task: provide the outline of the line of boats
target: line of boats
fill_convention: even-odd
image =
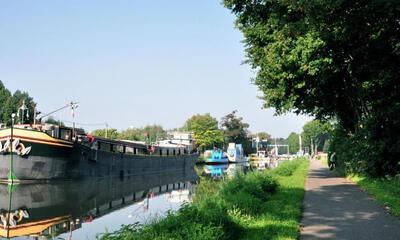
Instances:
[[[215,149],[210,151],[206,151],[204,154],[205,158],[205,163],[208,164],[221,164],[234,163],[247,162],[248,160],[244,155],[242,144],[229,143],[228,145],[227,152],[225,152],[221,149]]]

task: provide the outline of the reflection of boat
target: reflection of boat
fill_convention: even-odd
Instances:
[[[229,162],[228,158],[224,152],[220,149],[215,149],[217,150],[213,150],[211,154],[211,157],[207,158],[206,161],[207,164],[220,164],[227,163]]]
[[[168,193],[167,194],[167,201],[173,203],[187,203],[191,201],[192,194],[194,193],[193,188],[193,186],[189,183],[186,189],[184,189],[174,190]]]
[[[250,165],[253,169],[260,170],[264,170],[268,168],[272,168],[271,163],[271,162],[268,157],[268,159],[260,160],[251,161],[250,164]]]
[[[250,161],[270,161],[271,157],[269,156],[268,151],[262,150],[257,151],[254,155],[253,153],[252,156],[251,154]]]
[[[0,185],[0,205],[1,213],[8,214],[20,209],[25,210],[28,215],[20,220],[11,225],[9,221],[4,224],[0,223],[0,237],[33,236],[37,237],[42,236],[55,236],[81,228],[82,223],[92,221],[112,212],[122,208],[158,195],[181,189],[187,189],[191,182],[197,181],[198,177],[192,169],[191,171],[171,174],[155,175],[145,175],[128,178],[121,180],[117,178],[111,179],[91,179],[90,181],[66,182],[50,184],[17,185],[13,191],[9,192],[9,187],[5,185]]]
[[[186,168],[193,168],[198,155],[189,154],[186,148],[176,145],[166,147],[158,146],[149,146],[143,143],[128,141],[120,141],[86,135],[82,129],[50,125],[16,125],[11,136],[11,128],[0,129],[0,141],[4,147],[0,149],[0,179],[8,179],[10,154],[13,154],[13,170],[18,180],[30,180],[82,178],[95,177],[124,177],[147,173],[157,173],[169,171],[181,171]]]
[[[241,172],[245,173],[249,170],[249,166],[250,166],[248,162],[240,162],[242,163],[229,164],[229,165],[226,171],[228,176],[232,177],[235,174],[239,172]]]
[[[227,155],[229,160],[229,162],[242,162],[247,161],[247,160],[244,155],[243,150],[242,144],[229,143],[227,151]]]
[[[204,167],[204,171],[206,175],[210,175],[212,177],[221,177],[226,173],[226,169],[227,171],[229,165],[227,164],[219,164],[217,165],[205,165]]]

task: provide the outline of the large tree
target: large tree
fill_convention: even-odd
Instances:
[[[373,109],[389,105],[393,106],[393,100],[399,101],[400,92],[400,31],[399,27],[400,15],[400,1],[361,0],[347,1],[340,0],[332,1],[324,1],[240,0],[224,0],[224,4],[237,16],[236,25],[244,34],[248,62],[257,72],[254,82],[262,92],[265,107],[274,107],[278,113],[294,110],[298,113],[306,113],[322,118],[337,117],[345,128],[353,131],[357,129],[359,121],[370,114]]]
[[[241,117],[236,116],[237,111],[235,110],[225,116],[221,119],[221,126],[224,132],[224,136],[225,142],[226,144],[231,142],[234,143],[243,144],[243,148],[247,154],[250,150],[250,143],[251,139],[249,139],[248,135],[248,130],[249,124],[243,122],[243,118]]]
[[[202,150],[208,149],[214,147],[214,146],[221,147],[224,141],[223,131],[218,128],[218,121],[208,113],[204,114],[198,114],[193,116],[187,120],[183,128],[185,130],[193,132],[196,143],[200,148]]]
[[[16,119],[16,123],[33,123],[34,113],[34,108],[36,104],[27,92],[23,92],[18,90],[13,94],[11,95],[10,91],[5,87],[0,80],[0,104],[1,102],[0,111],[0,121],[10,126],[11,122],[11,113],[15,113],[18,115]],[[27,109],[23,112],[19,109],[23,104],[24,102]]]
[[[319,152],[317,151],[322,151],[325,143],[329,138],[329,135],[332,129],[332,125],[330,123],[326,122],[324,123],[318,120],[314,120],[307,122],[303,127],[302,138],[302,142],[304,147],[308,147],[311,152],[314,153]]]
[[[286,141],[289,146],[289,150],[290,154],[294,154],[298,152],[299,150],[299,134],[295,133],[296,132],[291,132],[286,140]]]
[[[350,1],[338,0],[327,1],[319,0],[312,1],[298,0],[223,0],[224,4],[237,16],[236,25],[243,33],[247,56],[246,62],[256,70],[254,82],[263,94],[264,106],[275,108],[278,114],[290,111],[312,115],[319,119],[334,119],[338,122],[336,135],[346,139],[335,138],[337,143],[330,146],[338,146],[342,143],[361,147],[351,149],[358,152],[353,155],[353,159],[344,155],[338,156],[353,161],[356,165],[364,161],[366,173],[376,176],[388,174],[394,175],[400,171],[398,160],[400,153],[400,138],[392,134],[400,131],[400,51],[400,0],[354,0]],[[370,153],[362,155],[362,151]]]
[[[0,122],[4,122],[5,123],[9,121],[10,116],[8,116],[8,112],[12,112],[11,111],[7,109],[11,108],[11,106],[12,96],[9,90],[3,85],[2,81],[0,81]]]

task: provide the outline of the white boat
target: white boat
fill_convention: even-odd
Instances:
[[[227,151],[227,155],[229,160],[229,162],[233,163],[238,162],[243,162],[247,161],[247,158],[244,156],[242,144],[229,143]]]

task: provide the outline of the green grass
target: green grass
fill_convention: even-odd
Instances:
[[[380,179],[367,177],[363,176],[353,176],[349,178],[359,185],[363,189],[370,194],[374,196],[379,204],[389,207],[392,214],[400,218],[400,177],[396,177],[388,179],[384,178]]]
[[[169,213],[164,219],[157,219],[144,225],[136,224],[124,226],[117,232],[104,234],[100,237],[105,240],[124,239],[232,239],[297,239],[299,234],[299,223],[302,211],[302,203],[304,195],[304,185],[309,163],[306,159],[298,159],[283,164],[276,169],[269,171],[244,174],[237,174],[231,179],[217,182],[203,181],[197,186],[196,197],[193,203],[185,206],[175,213]]]
[[[297,239],[299,234],[299,223],[302,213],[302,208],[304,193],[304,185],[308,170],[309,162],[304,159],[286,163],[289,165],[297,165],[297,167],[290,176],[280,175],[282,167],[287,168],[288,166],[283,165],[272,171],[272,175],[277,179],[279,186],[277,191],[263,206],[262,215],[255,217],[245,225],[246,229],[246,232],[241,239]],[[288,171],[283,171],[285,175]]]

